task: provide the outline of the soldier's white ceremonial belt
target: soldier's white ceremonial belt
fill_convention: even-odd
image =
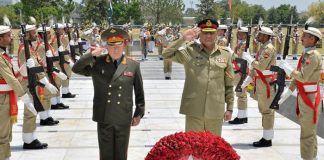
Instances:
[[[14,90],[7,84],[0,84],[0,91],[9,91]]]
[[[265,76],[268,75],[272,75],[274,73],[272,71],[268,70],[264,70],[263,72],[262,70],[262,74]]]
[[[305,90],[305,92],[313,92],[317,91],[317,84],[315,85],[303,85],[303,86]]]

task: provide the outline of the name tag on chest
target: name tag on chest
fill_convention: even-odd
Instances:
[[[134,73],[133,72],[125,71],[124,71],[123,75],[129,77],[133,77],[134,75]]]

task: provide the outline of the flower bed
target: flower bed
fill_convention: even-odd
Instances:
[[[187,159],[190,155],[196,160],[236,160],[240,159],[236,152],[229,143],[228,143],[222,138],[218,136],[213,135],[209,132],[179,132],[162,138],[157,142],[148,154],[144,160],[183,160]]]

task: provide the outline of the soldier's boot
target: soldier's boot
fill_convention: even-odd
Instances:
[[[293,60],[298,60],[297,54],[294,54],[293,56]]]
[[[62,103],[57,103],[59,104],[51,105],[51,109],[54,110],[67,109],[69,109],[69,106],[65,105]]]
[[[23,149],[45,149],[49,146],[48,145],[47,143],[42,143],[37,139],[35,139],[35,140],[28,144],[26,143],[23,144]]]
[[[51,117],[46,118],[45,120],[41,119],[40,121],[40,125],[43,126],[51,126],[59,124],[59,121],[57,120],[55,120]]]
[[[76,96],[76,94],[71,94],[73,93],[69,92],[65,94],[62,94],[62,98],[75,98]]]
[[[248,123],[248,118],[247,117],[245,118],[239,118],[237,117],[233,120],[228,122],[231,124],[241,124]]]
[[[267,140],[263,138],[262,137],[259,141],[255,142],[253,142],[253,146],[256,147],[268,147],[272,146],[272,140]]]
[[[281,58],[279,54],[277,57],[277,60],[281,60]]]

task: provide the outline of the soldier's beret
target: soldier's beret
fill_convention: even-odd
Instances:
[[[11,31],[11,28],[8,26],[0,25],[0,34],[4,34]]]
[[[261,27],[259,31],[259,33],[261,33],[267,35],[274,36],[274,34],[272,30],[268,27]]]
[[[227,30],[228,27],[225,25],[218,25],[220,26],[216,29]]]
[[[201,28],[201,31],[206,32],[215,32],[217,29],[219,25],[217,21],[213,19],[205,19],[203,20],[198,23],[198,27]]]
[[[248,28],[246,27],[239,27],[238,32],[241,32],[248,33]]]
[[[320,38],[318,39],[322,39],[322,34],[320,30],[316,28],[312,27],[309,27],[302,32],[307,33],[308,33],[314,36]]]
[[[28,25],[27,23],[26,28],[26,32],[34,30],[36,30],[36,25]]]
[[[116,28],[110,28],[106,30],[101,34],[101,38],[104,42],[105,40],[109,45],[109,43],[113,43],[124,42],[125,39],[128,39],[128,33],[122,29]]]

